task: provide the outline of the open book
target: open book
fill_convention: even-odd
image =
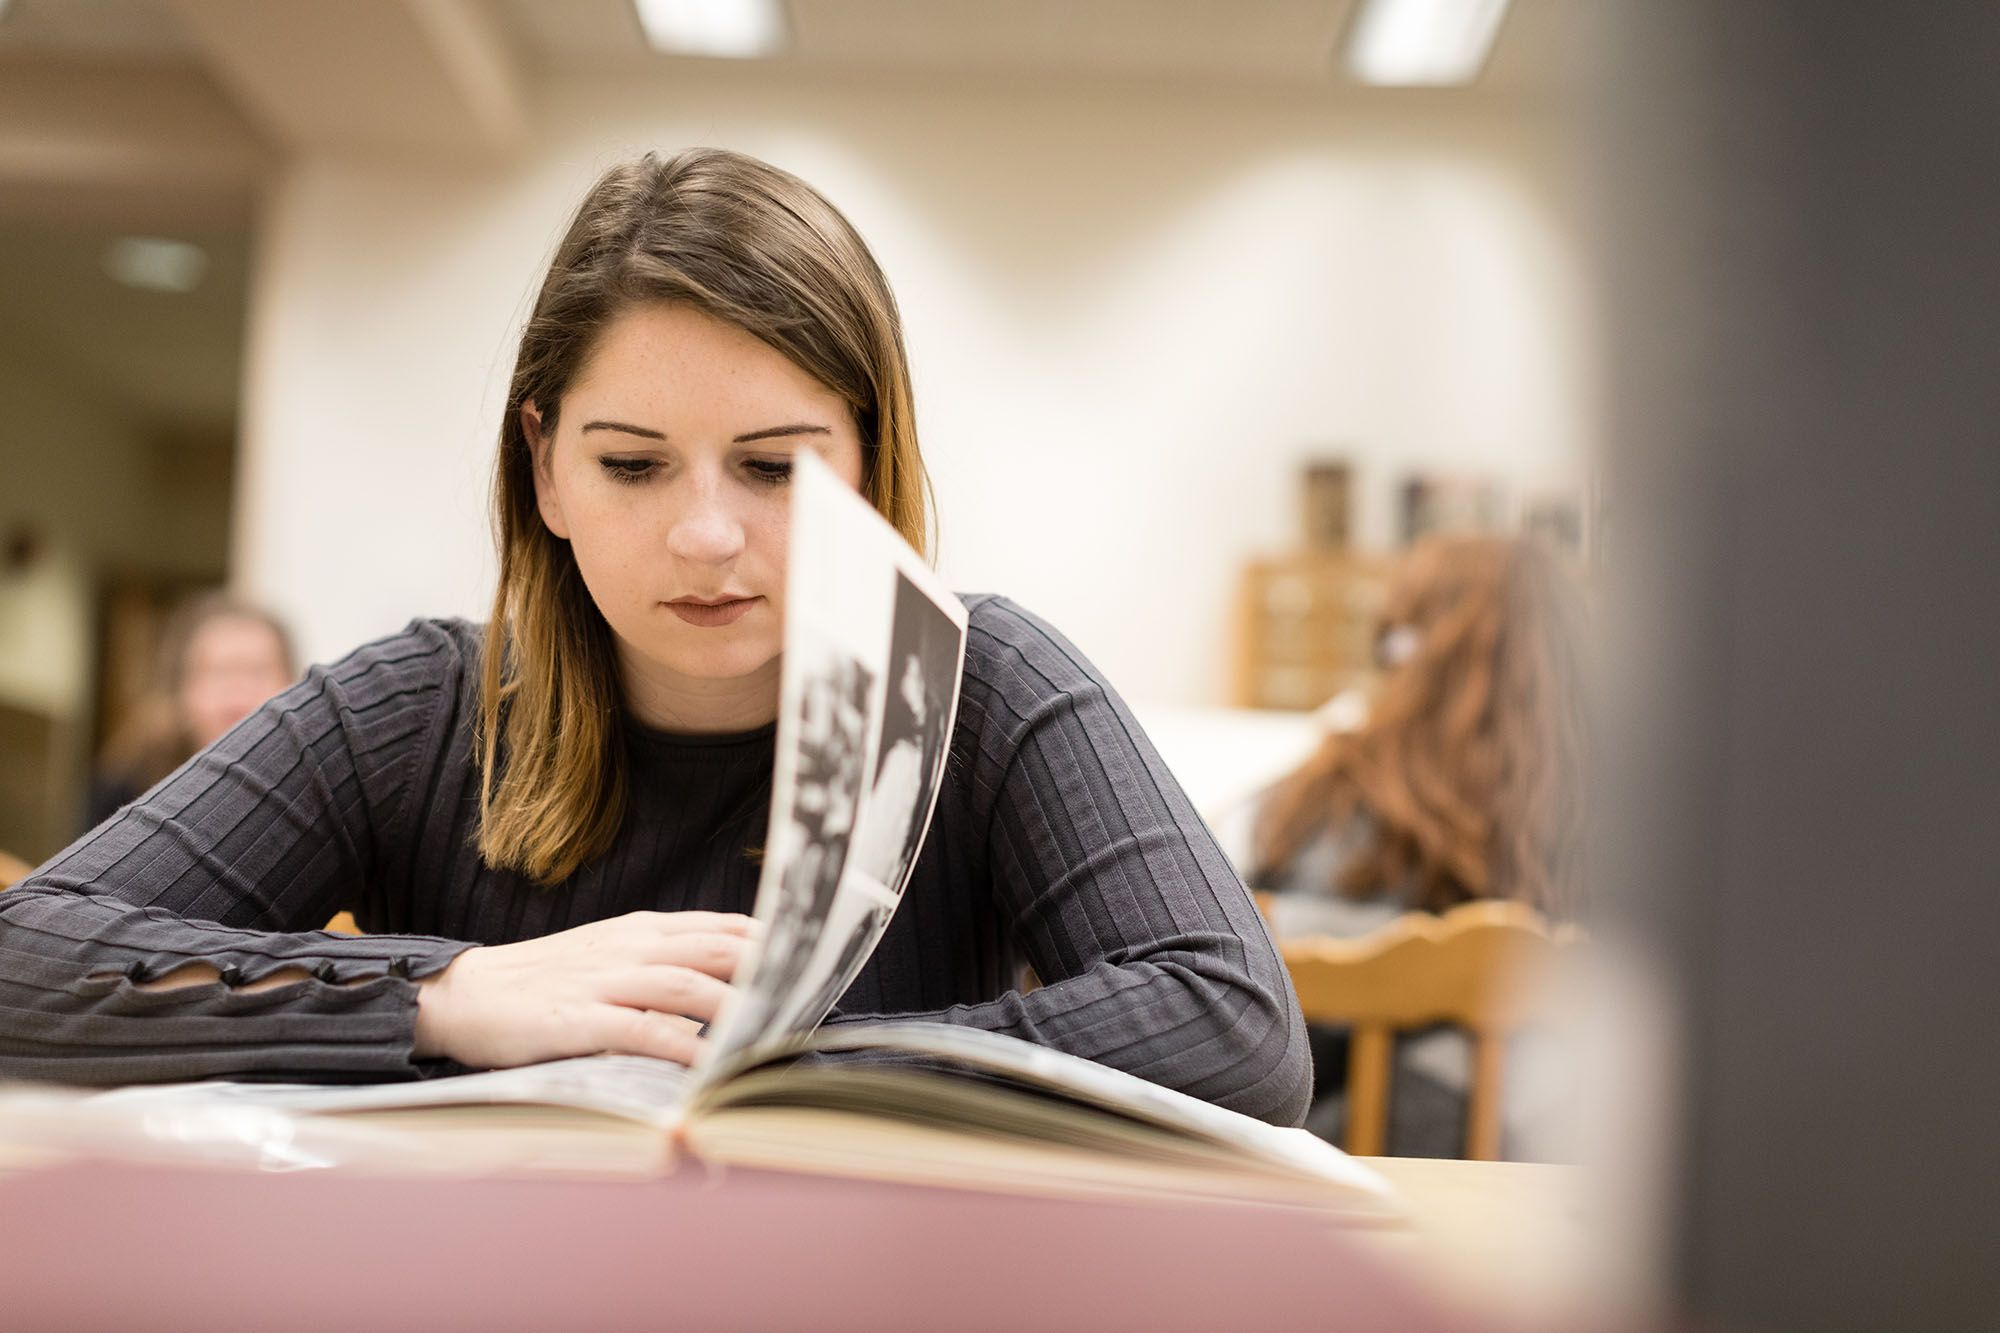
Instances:
[[[866,961],[901,899],[931,818],[956,715],[967,611],[882,518],[808,453],[795,466],[784,653],[770,819],[755,909],[764,931],[694,1068],[633,1056],[597,1056],[419,1082],[356,1087],[215,1082],[117,1090],[89,1099],[96,1113],[119,1108],[167,1117],[183,1133],[205,1111],[220,1117],[252,1108],[312,1119],[442,1107],[545,1106],[622,1117],[702,1160],[973,1185],[1115,1193],[1160,1191],[1283,1200],[1358,1214],[1393,1213],[1379,1178],[1303,1130],[1278,1129],[1091,1062],[976,1029],[926,1023],[819,1026]]]

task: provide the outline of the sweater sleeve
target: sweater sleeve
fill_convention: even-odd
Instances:
[[[443,740],[460,675],[461,647],[446,627],[418,621],[404,633],[365,647],[331,668],[318,668],[0,899],[0,1076],[98,1084],[235,1076],[411,1077],[417,979],[441,969],[468,944],[423,936],[339,936],[318,929],[395,856]],[[215,966],[221,981],[150,990],[142,984],[196,960]],[[311,978],[253,992],[238,987],[284,968],[305,969]]]
[[[1090,1059],[1274,1123],[1300,1124],[1310,1099],[1311,1070],[1303,1020],[1285,968],[1248,892],[1125,705],[1097,670],[1052,627],[1000,598],[976,606],[959,725],[975,733],[953,749],[968,762],[974,810],[988,820],[985,851],[991,891],[1043,986],[922,1016],[985,1028]]]

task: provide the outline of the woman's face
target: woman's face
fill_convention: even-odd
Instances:
[[[252,616],[224,615],[207,620],[195,631],[186,648],[177,703],[187,732],[197,748],[206,748],[264,702],[293,683],[284,647],[273,628]]]
[[[535,403],[523,407],[542,517],[554,535],[569,541],[585,585],[616,636],[628,699],[645,720],[699,726],[705,718],[677,714],[693,700],[723,698],[733,684],[750,693],[775,692],[782,633],[792,459],[802,450],[814,451],[851,485],[860,488],[864,454],[846,401],[754,336],[685,305],[660,303],[628,310],[605,328],[582,372],[563,398],[553,438],[544,437]]]

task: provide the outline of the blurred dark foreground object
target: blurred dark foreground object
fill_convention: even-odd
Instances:
[[[1993,981],[2000,895],[2000,145],[2000,5],[1978,0],[1899,6],[1819,0],[1621,0],[1604,15],[1596,147],[1611,344],[1608,612],[1629,617],[1609,677],[1624,697],[1606,716],[1632,729],[1618,753],[1623,816],[1602,888],[1633,891],[1635,917],[1664,955],[1683,1045],[1665,1287],[1682,1315],[1711,1330],[1990,1330],[1999,1326],[2000,1000]]]

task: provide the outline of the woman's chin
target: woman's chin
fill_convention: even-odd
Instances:
[[[773,667],[779,655],[773,645],[721,645],[694,651],[670,649],[649,657],[666,674],[693,682],[716,683],[757,677]]]

